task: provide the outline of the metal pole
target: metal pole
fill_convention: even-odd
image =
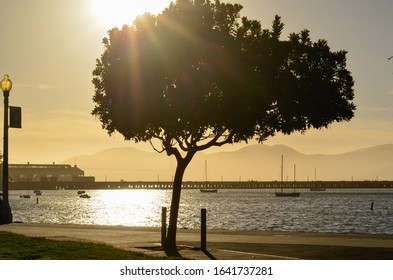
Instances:
[[[206,237],[206,233],[207,229],[206,222],[206,209],[202,208],[201,211],[201,250],[206,251],[206,242],[207,244]]]
[[[9,92],[4,92],[4,129],[3,152],[3,178],[2,182],[3,188],[3,195],[1,203],[1,209],[0,224],[12,223],[12,216],[11,209],[9,203],[9,190],[8,185],[9,181],[8,164],[8,120],[9,96]]]
[[[165,248],[166,242],[166,232],[167,224],[166,226],[167,216],[167,209],[166,207],[162,207],[161,230],[161,244],[162,248]]]

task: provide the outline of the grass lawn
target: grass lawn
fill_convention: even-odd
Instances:
[[[8,232],[0,231],[0,259],[7,260],[150,260],[157,259],[143,254],[119,249],[108,245],[87,242],[63,241],[50,240],[45,238],[29,237]]]

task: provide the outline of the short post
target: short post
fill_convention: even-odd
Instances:
[[[165,248],[166,242],[166,229],[167,213],[167,209],[166,207],[162,207],[161,227],[161,244],[162,248]]]
[[[371,203],[371,208],[369,209],[374,210],[374,202]]]
[[[202,208],[201,211],[201,249],[202,251],[206,251],[206,233],[207,229],[206,222],[206,209]]]
[[[39,198],[37,196],[36,200],[36,204],[39,204]]]

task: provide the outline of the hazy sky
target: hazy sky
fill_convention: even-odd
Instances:
[[[120,134],[110,137],[101,128],[101,123],[92,116],[94,88],[91,82],[95,61],[103,51],[102,38],[106,36],[107,30],[116,24],[131,23],[135,15],[147,8],[156,13],[170,2],[166,0],[28,0],[15,0],[2,3],[0,13],[1,36],[0,41],[0,75],[8,73],[14,85],[10,95],[10,105],[22,107],[23,129],[9,129],[9,157],[11,163],[23,163],[28,161],[34,163],[60,162],[77,154],[92,154],[107,148],[123,146],[130,146],[150,150],[148,145],[125,142]],[[264,28],[270,28],[274,15],[279,14],[285,24],[284,36],[306,28],[310,30],[312,39],[325,38],[333,50],[344,49],[348,51],[348,67],[355,79],[355,101],[357,108],[355,118],[349,123],[331,125],[330,129],[309,131],[303,135],[277,136],[264,143],[269,144],[286,144],[306,154],[323,153],[338,153],[365,147],[393,142],[393,60],[389,62],[387,58],[393,55],[392,17],[393,1],[389,0],[366,1],[362,0],[230,0],[244,5],[242,14],[261,21]],[[243,145],[223,147],[221,150],[238,149]],[[0,117],[4,106],[0,106]]]

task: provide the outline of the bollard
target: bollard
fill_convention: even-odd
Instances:
[[[162,248],[165,248],[166,242],[166,227],[167,213],[167,209],[166,207],[162,207],[161,229],[161,244]]]
[[[201,249],[202,251],[206,251],[206,229],[207,231],[206,223],[206,209],[202,208],[201,211]]]

